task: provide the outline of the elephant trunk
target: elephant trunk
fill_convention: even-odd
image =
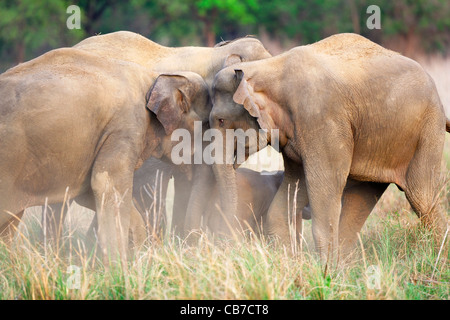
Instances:
[[[212,212],[220,217],[222,221],[225,220],[220,231],[228,235],[234,231],[233,228],[237,222],[236,218],[238,213],[238,197],[235,164],[236,142],[235,138],[227,138],[223,141],[223,137],[227,137],[225,128],[221,128],[220,131],[222,139],[215,139],[215,158],[212,165],[216,185],[220,200],[220,208],[213,208]],[[211,112],[210,121],[215,118]],[[212,123],[211,127],[218,127]]]
[[[222,214],[226,220],[226,224],[230,227],[236,223],[236,219],[238,207],[238,199],[237,190],[236,173],[233,164],[214,164],[213,169],[221,200],[221,211],[223,212],[218,212],[218,214]]]

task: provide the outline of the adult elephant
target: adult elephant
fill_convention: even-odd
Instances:
[[[219,43],[214,48],[204,47],[182,47],[174,48],[162,46],[138,34],[125,31],[121,31],[108,34],[90,37],[82,41],[73,47],[79,50],[85,51],[100,57],[123,61],[131,62],[160,73],[165,72],[190,71],[198,74],[204,79],[210,91],[215,74],[222,68],[241,61],[251,61],[271,57],[259,40],[249,37]],[[159,201],[164,200],[170,176],[174,175],[175,198],[172,222],[172,229],[179,235],[183,234],[186,211],[188,207],[193,214],[199,212],[204,206],[205,196],[198,192],[194,193],[189,204],[193,186],[200,184],[188,178],[192,176],[198,180],[207,180],[211,169],[198,165],[180,167],[175,165],[170,165],[170,159],[162,160],[150,158],[135,173],[133,192],[135,203],[142,215],[151,222],[157,219],[152,216],[148,217],[149,205],[153,205],[164,210],[164,204]],[[161,192],[156,199],[152,199],[144,189],[149,186],[156,186]],[[56,221],[59,225],[59,215],[48,211],[49,215],[46,221]],[[89,201],[82,199],[83,205],[89,205]],[[54,234],[53,230],[49,230],[48,234]],[[55,209],[57,214],[61,209]],[[197,173],[191,171],[196,168]],[[50,229],[52,224],[47,224]]]
[[[367,217],[389,184],[394,183],[404,191],[413,209],[424,223],[433,229],[439,241],[447,229],[447,220],[437,201],[441,180],[441,163],[445,133],[449,131],[449,125],[433,81],[418,63],[399,54],[388,50],[358,35],[352,34],[337,34],[311,45],[298,47],[266,60],[238,64],[220,71],[215,78],[213,97],[214,104],[210,117],[211,127],[221,130],[234,129],[277,129],[279,145],[284,159],[285,177],[268,213],[266,230],[288,241],[287,199],[288,185],[299,181],[297,204],[299,212],[308,202],[312,212],[312,228],[315,244],[323,260],[336,253],[338,247],[345,251],[350,249]],[[235,176],[230,154],[227,164],[217,164],[214,170],[221,189],[223,211],[231,215],[236,212],[237,196]],[[246,146],[248,150],[254,149],[254,142]],[[274,143],[268,133],[267,143]]]
[[[35,205],[42,205],[47,198],[50,203],[62,202],[67,189],[69,198],[83,198],[95,208],[99,225],[98,238],[104,257],[126,257],[130,230],[137,245],[147,238],[142,218],[132,203],[133,172],[149,157],[169,158],[173,144],[171,133],[177,128],[192,129],[195,121],[206,122],[211,108],[207,84],[200,75],[190,72],[156,74],[151,68],[133,62],[104,57],[76,48],[64,48],[51,51],[37,58],[8,70],[0,76],[0,177],[0,233],[9,240],[13,226],[18,222],[25,208]]]

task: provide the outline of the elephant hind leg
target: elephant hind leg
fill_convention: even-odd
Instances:
[[[447,229],[447,218],[439,203],[439,195],[443,185],[443,180],[441,176],[441,165],[442,149],[444,136],[441,137],[429,134],[424,142],[420,143],[418,148],[414,156],[409,165],[405,179],[405,184],[404,189],[406,197],[423,224],[433,232],[437,245],[440,245]]]
[[[23,210],[17,214],[13,217],[7,222],[0,226],[0,240],[8,246],[10,246],[14,238],[17,229],[22,217],[24,213],[24,210]]]
[[[339,241],[341,253],[342,253],[344,258],[353,247],[357,240],[357,235],[360,231],[366,220],[372,211],[379,199],[387,188],[389,184],[385,183],[363,182],[349,180],[343,194],[342,203],[342,208],[339,225]]]
[[[423,184],[419,183],[412,183],[405,189],[405,194],[412,208],[419,218],[424,226],[425,226],[433,232],[437,244],[440,244],[443,240],[444,235],[447,229],[447,219],[444,212],[441,207],[439,201],[439,185],[434,182],[435,188],[431,188],[431,182],[426,183],[424,180]]]

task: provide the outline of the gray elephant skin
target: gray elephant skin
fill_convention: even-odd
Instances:
[[[437,201],[441,186],[441,164],[445,134],[450,127],[433,80],[417,62],[382,47],[361,36],[353,34],[338,34],[313,44],[294,48],[280,55],[264,60],[237,64],[222,70],[216,76],[213,95],[214,106],[210,116],[211,128],[220,129],[279,129],[279,145],[285,163],[285,177],[268,212],[266,231],[288,242],[289,234],[287,209],[288,185],[291,185],[290,200],[294,195],[292,186],[299,182],[297,197],[297,215],[301,215],[302,208],[309,204],[312,214],[312,229],[314,241],[322,261],[348,252],[357,239],[357,235],[371,211],[389,184],[394,183],[404,192],[414,211],[436,236],[436,242],[440,245],[447,227],[447,218]],[[237,200],[236,176],[232,164],[216,164],[214,170],[222,198],[222,210],[231,215],[236,212]],[[267,143],[272,143],[270,134]]]
[[[230,217],[225,213],[220,211],[220,194],[217,184],[214,184],[212,194],[203,214],[204,225],[211,233],[220,237],[231,238],[235,237],[242,238],[245,234],[250,233],[260,236],[263,232],[264,221],[271,203],[276,193],[282,182],[284,173],[283,171],[278,171],[270,172],[266,171],[260,172],[241,167],[236,169],[236,176],[238,196],[238,209],[236,217]]]

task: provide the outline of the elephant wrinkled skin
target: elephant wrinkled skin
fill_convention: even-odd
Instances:
[[[287,200],[288,185],[299,181],[297,200],[297,215],[308,203],[312,213],[312,230],[315,243],[322,260],[336,256],[338,247],[346,253],[355,242],[363,224],[389,183],[394,183],[402,189],[414,210],[424,223],[431,227],[440,242],[447,228],[447,219],[436,201],[441,185],[441,161],[446,128],[449,132],[449,125],[433,81],[418,63],[399,54],[388,50],[358,35],[350,34],[337,34],[311,45],[297,47],[277,56],[260,61],[240,63],[224,69],[217,74],[214,85],[213,99],[214,103],[210,118],[210,127],[220,129],[279,129],[279,141],[285,165],[285,177],[269,211],[265,230],[288,241]],[[214,169],[222,197],[225,212],[236,213],[237,197],[235,172],[232,165],[216,165]]]

